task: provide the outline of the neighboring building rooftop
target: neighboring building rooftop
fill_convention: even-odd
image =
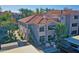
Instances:
[[[52,10],[47,13],[48,14],[42,14],[34,15],[18,20],[21,22],[31,24],[39,24],[43,23],[46,24],[50,22],[59,22],[58,16],[59,17],[62,15],[68,15],[75,14],[79,14],[79,11],[78,10],[74,10],[65,8],[64,10]]]
[[[53,17],[55,18],[51,17],[51,15],[43,14],[39,15],[34,15],[18,20],[21,22],[31,24],[46,24],[52,22],[59,22],[58,18]]]
[[[79,35],[77,36],[70,37],[65,39],[66,40],[69,42],[79,45]]]
[[[48,12],[48,14],[52,14],[59,15],[68,15],[75,14],[79,14],[79,11],[77,10],[67,9],[67,8],[63,10],[52,10]]]

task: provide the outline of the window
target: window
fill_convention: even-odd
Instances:
[[[43,32],[44,30],[44,26],[40,27],[40,32]]]
[[[51,36],[53,35],[48,35],[48,39],[49,41],[53,41],[54,39],[55,38]]]
[[[77,26],[77,23],[73,23],[72,26],[73,27]]]
[[[40,42],[43,43],[44,43],[45,39],[45,36],[40,36]]]
[[[72,33],[72,35],[77,33],[77,30],[73,30],[75,31],[72,31],[71,35]]]
[[[45,36],[40,36],[40,39],[45,39]]]
[[[52,38],[52,36],[50,35],[48,35],[48,40],[51,40]]]
[[[76,15],[75,14],[74,19],[78,19],[78,16]]]
[[[48,30],[53,30],[55,26],[56,25],[50,25],[49,27],[48,25]]]

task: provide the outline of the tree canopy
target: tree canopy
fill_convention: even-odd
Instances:
[[[56,32],[56,35],[59,36],[63,37],[63,36],[67,34],[67,30],[65,24],[63,23],[57,23],[56,26],[56,30],[55,28]]]
[[[42,14],[48,12],[49,10],[53,10],[52,9],[44,8],[46,9],[41,8],[37,8],[34,10],[26,8],[27,9],[22,8],[20,9],[19,10],[21,14],[21,16],[22,18],[30,16],[34,14]]]
[[[7,32],[5,34],[8,36],[4,36],[0,41],[2,44],[10,42],[16,41],[15,38],[17,38],[13,35],[13,31],[19,28],[18,27],[15,23],[16,23],[16,18],[15,20],[12,16],[12,12],[11,14],[9,11],[8,11],[4,12],[4,13],[0,15],[0,27],[5,27],[5,28]],[[3,29],[3,31],[4,31],[4,30]]]

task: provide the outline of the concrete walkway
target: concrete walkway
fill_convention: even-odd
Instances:
[[[30,45],[22,47],[21,47],[9,50],[1,52],[4,53],[42,53],[42,51],[37,50],[34,46]]]

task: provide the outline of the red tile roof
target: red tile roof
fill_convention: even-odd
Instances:
[[[24,18],[23,18],[18,21],[24,22],[25,23],[30,21],[34,16],[33,14],[32,16],[31,16]]]
[[[79,14],[79,11],[71,10],[53,10],[51,11],[50,11],[46,14],[42,14],[38,15],[40,14],[36,15],[34,15],[18,20],[21,22],[31,24],[42,24],[42,23],[46,24],[52,22],[59,22],[59,16],[64,15]]]
[[[79,14],[79,11],[77,10],[51,10],[53,11],[49,11],[48,14],[52,14],[59,15],[68,15],[75,14]]]
[[[24,18],[19,20],[21,22],[31,24],[43,24],[41,23],[46,24],[52,22],[58,22],[58,19],[56,18],[51,18],[50,15],[48,16],[44,14],[45,15],[35,15]]]

